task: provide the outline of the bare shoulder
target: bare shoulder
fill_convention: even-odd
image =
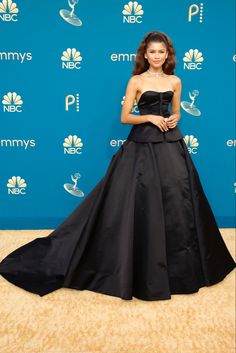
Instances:
[[[138,83],[140,79],[140,75],[134,75],[132,76],[131,76],[128,82],[134,85],[138,85],[136,84]]]
[[[181,92],[181,87],[182,85],[181,80],[178,76],[174,75],[169,75],[170,81],[172,86],[174,90],[174,92]]]
[[[139,85],[140,79],[139,75],[134,75],[130,77],[128,81],[127,88],[127,94],[136,94],[136,93],[139,89]]]
[[[173,84],[176,85],[181,84],[181,80],[178,76],[174,75],[169,75],[170,78]]]

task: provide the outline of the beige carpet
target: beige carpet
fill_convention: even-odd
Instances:
[[[188,295],[175,295],[169,300],[147,302],[135,298],[131,301],[125,301],[119,298],[89,291],[80,291],[72,289],[60,289],[51,293],[44,297],[40,297],[15,286],[0,276],[0,353],[7,353],[151,353],[235,353],[235,269],[221,282],[213,286],[200,288],[199,292]],[[47,236],[52,230],[36,231],[28,231],[0,231],[1,249],[0,255],[1,259],[18,247],[38,237]],[[235,257],[235,229],[220,229],[230,252]]]

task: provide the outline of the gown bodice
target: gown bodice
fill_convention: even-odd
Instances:
[[[169,128],[169,131],[162,132],[158,127],[150,122],[145,122],[147,123],[134,124],[127,138],[129,140],[137,142],[148,142],[171,141],[176,141],[184,138],[178,127],[173,128]],[[152,90],[148,90],[142,93],[137,105],[139,109],[140,115],[152,114],[156,115],[160,115],[164,117],[169,117],[171,114],[168,109],[170,103],[172,99],[174,92],[170,90],[162,92]]]

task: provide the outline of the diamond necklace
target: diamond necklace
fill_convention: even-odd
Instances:
[[[162,72],[164,71],[155,73],[151,72],[148,68],[147,72],[149,72],[149,74],[157,77],[162,76],[164,76],[164,72]]]

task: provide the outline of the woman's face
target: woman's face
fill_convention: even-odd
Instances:
[[[168,55],[168,53],[165,45],[163,42],[159,42],[153,41],[154,42],[150,42],[146,50],[146,52],[144,55],[144,56],[148,61],[151,67],[153,67],[153,69],[156,69],[162,66],[164,63]]]

